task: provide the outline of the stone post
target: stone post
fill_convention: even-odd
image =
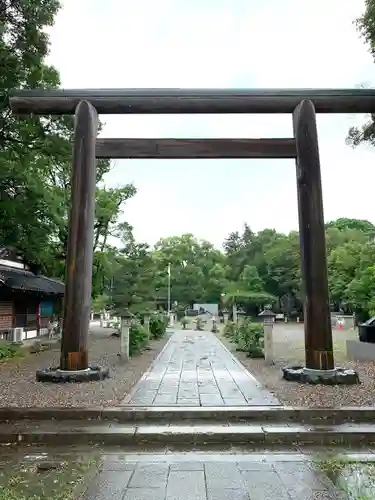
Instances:
[[[232,308],[233,316],[233,322],[236,323],[237,323],[238,318],[237,315],[237,307],[235,303],[234,303]]]
[[[149,312],[146,312],[144,315],[144,328],[146,329],[148,336],[148,340],[150,340],[150,316]]]
[[[274,321],[276,314],[271,310],[271,305],[267,305],[264,309],[258,316],[263,317],[264,323],[264,344],[265,364],[270,365],[274,364],[273,353],[273,334],[272,336],[273,330]]]
[[[130,357],[129,348],[129,343],[131,320],[132,316],[129,311],[125,311],[121,314],[120,337],[120,354],[121,358],[124,362],[128,361]]]
[[[229,312],[227,311],[223,311],[224,324],[227,324],[229,319]]]
[[[167,326],[172,327],[174,326],[174,314],[173,312],[169,312],[169,325]]]

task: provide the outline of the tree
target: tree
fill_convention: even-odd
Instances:
[[[329,287],[331,301],[336,305],[336,309],[339,309],[346,297],[346,289],[355,277],[357,268],[359,267],[362,249],[362,245],[357,242],[348,242],[332,250],[328,257],[328,265]]]
[[[155,246],[153,255],[156,263],[157,275],[156,281],[159,299],[166,303],[168,288],[168,276],[167,271],[169,263],[171,270],[171,292],[172,302],[176,301],[185,306],[191,305],[195,302],[202,302],[211,301],[218,302],[224,285],[226,269],[220,268],[226,263],[223,254],[214,248],[212,244],[206,241],[199,241],[190,234],[161,239]],[[219,274],[223,280],[223,285],[218,284]]]
[[[61,129],[67,135],[68,120],[36,117],[20,119],[11,114],[8,104],[8,93],[11,88],[20,88],[55,87],[59,85],[59,76],[54,68],[45,64],[44,60],[48,52],[48,37],[44,29],[52,24],[60,4],[55,0],[15,2],[7,0],[1,6],[0,60],[2,69],[0,73],[0,197],[1,245],[10,246],[21,251],[30,262],[41,264],[47,259],[48,250],[40,242],[45,242],[54,231],[54,222],[49,213],[49,208],[54,198],[53,194],[43,182],[47,165],[56,163],[61,153],[60,144],[56,145],[54,130]]]
[[[71,162],[74,121],[72,116],[54,117],[42,117],[34,116],[21,119],[12,114],[8,105],[8,92],[14,88],[55,88],[60,85],[59,76],[55,68],[45,64],[45,58],[48,53],[49,40],[44,28],[53,25],[53,20],[59,8],[59,2],[55,0],[27,0],[20,2],[5,0],[0,5],[0,57],[2,69],[0,76],[0,245],[13,248],[22,254],[26,260],[35,265],[46,274],[61,278],[65,276],[65,263],[68,234],[68,217],[70,206],[70,190]],[[94,247],[93,291],[94,295],[103,291],[100,284],[105,282],[104,275],[110,268],[106,254],[108,237],[117,231],[117,225],[123,203],[135,194],[136,190],[131,184],[114,189],[107,189],[103,184],[103,176],[110,170],[110,162],[106,160],[97,161],[97,182],[102,185],[96,191],[96,213]]]
[[[326,223],[326,228],[336,228],[341,231],[352,230],[362,233],[366,235],[373,235],[375,232],[375,226],[371,222],[367,220],[359,219],[339,218],[339,219]]]
[[[375,60],[375,0],[365,0],[365,10],[362,16],[356,20],[357,27],[368,48],[368,49],[374,60]],[[358,146],[362,143],[366,143],[371,145],[375,145],[375,114],[372,114],[367,122],[361,127],[352,127],[349,131],[347,142],[354,147]]]
[[[155,275],[154,262],[148,245],[131,241],[122,249],[117,259],[118,267],[113,281],[112,300],[115,309],[120,310],[128,309],[135,314],[144,312],[155,307],[155,286],[154,281]]]

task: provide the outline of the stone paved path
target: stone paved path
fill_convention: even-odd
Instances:
[[[167,405],[194,406],[238,406],[250,405],[254,406],[279,405],[278,400],[262,387],[256,380],[232,355],[217,338],[214,334],[206,331],[178,330],[172,336],[168,343],[151,368],[141,379],[130,394],[124,399],[123,404],[128,405],[162,406]]]
[[[305,456],[293,454],[287,455],[268,454],[234,455],[176,455],[162,456],[161,455],[106,455],[101,470],[84,495],[84,500],[170,500],[339,500],[346,498],[342,491],[338,491],[328,478],[314,467],[312,461]]]

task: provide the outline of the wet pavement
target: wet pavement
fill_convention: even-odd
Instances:
[[[151,449],[139,447],[130,449],[123,447],[32,447],[0,448],[0,500],[62,500],[66,498],[86,500],[208,500],[367,500],[375,498],[375,458],[374,449],[369,447],[355,448],[344,447],[326,448],[285,446],[278,448],[267,448],[251,451],[245,448],[234,448],[227,452],[219,450],[188,452],[166,449],[155,453]]]
[[[227,454],[223,453],[175,453],[165,454],[113,452],[100,450],[75,451],[66,449],[61,451],[32,448],[22,453],[7,451],[7,456],[3,456],[0,465],[0,499],[12,500],[19,498],[26,500],[61,500],[65,498],[77,498],[83,500],[168,500],[291,500],[296,498],[303,500],[343,500],[349,497],[345,494],[346,483],[334,484],[327,473],[316,464],[315,455],[302,452],[258,453]]]
[[[174,333],[166,346],[147,373],[142,378],[123,402],[124,405],[142,405],[163,406],[171,405],[186,406],[256,406],[279,405],[278,400],[260,385],[257,381],[232,355],[217,338],[214,334],[206,331],[179,330]]]
[[[84,496],[84,500],[103,500],[109,498],[113,500],[263,500],[291,500],[297,498],[301,500],[341,500],[345,498],[344,493],[335,487],[331,480],[302,455],[295,455],[284,461],[283,456],[254,454],[238,456],[208,455],[185,456],[181,455],[159,457],[123,455],[105,456],[100,472]]]

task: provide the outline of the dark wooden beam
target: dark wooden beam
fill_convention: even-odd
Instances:
[[[33,113],[38,114],[74,114],[78,102],[82,100],[89,100],[99,113],[108,114],[166,114],[191,113],[292,113],[298,104],[306,98],[312,101],[317,113],[375,113],[375,89],[369,89],[78,89],[44,90],[37,90],[15,90],[10,93],[10,104],[13,111],[19,114]]]
[[[265,139],[98,139],[96,146],[96,158],[163,158],[176,159],[221,158],[296,158],[296,147],[294,139],[270,139]]]
[[[306,368],[317,370],[329,370],[334,368],[334,362],[328,284],[324,221],[320,164],[315,110],[312,102],[308,100],[303,100],[293,113],[294,132],[296,140],[297,156],[296,164],[301,262],[301,268],[304,298],[304,319]]]
[[[64,304],[64,314],[63,331],[61,347],[60,369],[69,371],[88,369],[88,335],[91,310],[92,272],[93,256],[93,239],[94,223],[96,176],[95,146],[98,124],[98,117],[95,109],[88,101],[81,101],[77,107],[75,117],[75,135],[74,140],[71,191],[71,203],[66,268],[66,278]]]

